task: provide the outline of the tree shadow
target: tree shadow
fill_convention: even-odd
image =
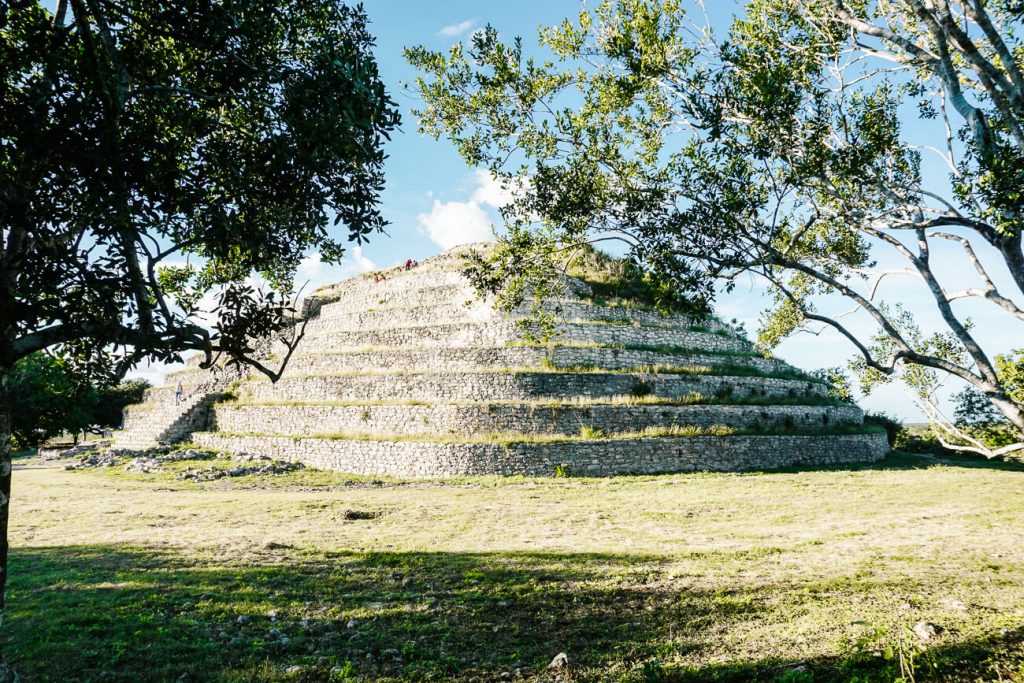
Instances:
[[[4,624],[4,653],[28,681],[371,680],[586,680],[771,681],[850,680],[853,670],[864,680],[886,680],[886,663],[870,658],[792,662],[782,653],[765,653],[753,661],[728,661],[716,639],[726,640],[730,631],[768,617],[762,602],[747,589],[702,591],[664,580],[658,559],[627,555],[523,553],[340,553],[309,559],[293,548],[268,544],[264,561],[243,566],[212,564],[157,550],[92,546],[18,549],[12,556],[9,621]],[[998,644],[979,642],[931,651],[939,673],[931,680],[953,680],[944,661],[973,672]],[[571,654],[573,670],[559,673],[544,668],[559,651]],[[1020,650],[1024,635],[1019,629],[1001,638]],[[690,668],[662,664],[688,657],[704,663]]]
[[[1024,461],[988,459],[980,456],[951,454],[941,455],[925,454],[891,451],[884,459],[872,462],[854,463],[846,463],[831,465],[799,465],[763,471],[767,473],[786,473],[824,471],[875,471],[898,470],[921,470],[939,466],[973,469],[986,469],[1011,472],[1024,472]]]

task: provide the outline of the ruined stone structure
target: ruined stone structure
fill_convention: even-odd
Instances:
[[[313,317],[282,379],[274,385],[261,376],[201,370],[195,358],[186,369],[168,377],[168,386],[150,390],[145,403],[126,410],[125,429],[116,435],[115,448],[135,448],[190,439],[207,448],[259,454],[345,472],[417,477],[471,474],[596,475],[703,470],[743,470],[875,460],[887,453],[885,435],[864,430],[860,408],[828,399],[826,386],[777,360],[761,357],[728,325],[663,315],[637,307],[608,306],[589,298],[587,284],[572,279],[563,299],[550,302],[558,315],[557,336],[547,345],[528,345],[517,322],[527,311],[505,315],[477,296],[461,273],[462,255],[453,250],[408,270],[394,269],[380,282],[363,275],[323,290],[304,304]],[[186,392],[178,405],[174,393],[179,381]]]

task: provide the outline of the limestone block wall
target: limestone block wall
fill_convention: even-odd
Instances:
[[[715,426],[726,425],[740,429],[781,427],[803,429],[823,428],[862,423],[862,412],[854,406],[746,405],[548,405],[528,406],[512,404],[466,405],[239,405],[227,403],[216,406],[212,429],[224,432],[301,436],[333,434],[430,435],[469,435],[494,433],[578,435],[585,426],[608,434],[638,431],[648,427],[667,427],[677,425]]]
[[[667,398],[676,398],[696,392],[709,396],[821,397],[827,394],[827,386],[817,382],[774,378],[701,375],[649,375],[626,373],[546,373],[478,372],[474,373],[416,373],[345,375],[283,378],[276,385],[265,381],[249,381],[238,388],[237,395],[248,402],[412,401],[442,403],[476,401],[493,402],[544,399],[570,400],[574,398],[593,398],[631,395],[638,393]]]
[[[723,355],[692,353],[668,353],[618,348],[557,346],[553,347],[515,346],[511,347],[405,349],[401,348],[366,351],[310,353],[291,358],[285,376],[290,377],[374,370],[435,372],[461,370],[512,368],[541,368],[549,365],[562,368],[588,366],[611,370],[622,370],[653,366],[692,366],[715,367],[725,364],[769,372],[783,371],[788,367],[780,361],[757,356]]]
[[[425,306],[435,305],[439,302],[462,302],[476,297],[475,289],[458,273],[424,269],[419,268],[378,283],[366,277],[357,277],[351,286],[335,292],[337,300],[321,307],[320,314],[326,318],[345,312],[356,312],[380,307]]]
[[[462,322],[448,324],[384,328],[372,330],[308,334],[303,342],[303,352],[326,352],[375,347],[468,347],[501,346],[523,340],[523,331],[512,321],[489,321],[485,322]],[[711,353],[749,352],[752,345],[742,340],[712,333],[692,331],[671,327],[644,327],[640,326],[578,323],[561,323],[556,326],[557,337],[553,341],[580,341],[601,344],[641,345],[650,346],[667,345],[698,349]]]
[[[482,299],[460,292],[469,298],[439,305],[430,301],[419,304],[413,303],[420,299],[421,291],[409,292],[406,299],[353,310],[350,302],[345,302],[346,308],[340,308],[341,303],[325,305],[319,317],[308,326],[311,333],[338,331],[358,331],[383,327],[406,327],[450,323],[454,321],[471,321],[500,320],[505,317],[493,308],[493,299]],[[735,337],[735,332],[726,324],[713,319],[700,321],[681,316],[663,316],[656,312],[637,309],[604,307],[578,301],[558,300],[546,305],[546,309],[557,309],[557,319],[564,322],[586,321],[622,324],[628,326],[649,326],[685,329],[701,328],[711,333]],[[531,316],[530,306],[523,305],[512,311],[511,318],[526,318]],[[441,301],[452,301],[451,293]],[[432,298],[435,288],[430,288]]]
[[[696,326],[704,328],[713,333],[720,332],[733,336],[737,334],[731,326],[715,319],[697,320],[677,315],[665,316],[657,312],[638,308],[601,306],[582,301],[562,298],[553,300],[543,307],[556,311],[559,319],[566,321],[581,320],[602,321],[606,322],[613,321],[628,322],[635,325],[664,326],[672,326],[685,329]],[[530,316],[531,305],[523,304],[513,312],[513,316],[524,317]]]
[[[440,302],[451,302],[461,304],[475,299],[477,295],[474,289],[466,283],[454,284],[424,284],[423,286],[406,290],[389,286],[383,283],[375,284],[371,281],[366,287],[373,287],[368,292],[348,293],[332,304],[326,305],[321,309],[321,316],[328,318],[348,313],[364,312],[373,309],[382,309],[416,307],[428,307],[436,305]]]
[[[498,319],[496,312],[488,304],[475,300],[471,305],[457,304],[423,307],[374,309],[336,314],[332,316],[320,316],[308,325],[306,333],[315,334],[339,331],[361,331],[393,326],[402,327],[447,324],[454,321],[479,322]]]
[[[884,434],[800,436],[743,436],[600,440],[538,444],[468,444],[275,437],[229,436],[204,431],[193,436],[202,447],[238,452],[260,453],[317,468],[367,475],[385,475],[405,477],[429,477],[485,474],[551,476],[559,466],[573,476],[603,476],[621,474],[648,474],[689,471],[738,471],[770,469],[795,465],[810,466],[881,460],[889,448]]]

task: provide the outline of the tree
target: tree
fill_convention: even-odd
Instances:
[[[762,320],[759,342],[768,350],[798,330],[832,328],[852,344],[863,389],[898,379],[908,386],[949,446],[993,456],[1024,450],[1024,403],[1005,368],[1020,367],[1022,356],[999,363],[983,347],[962,303],[970,299],[1000,308],[1008,327],[1024,322],[1024,192],[1024,51],[1021,4],[1005,0],[856,2],[844,0],[750,0],[722,38],[717,38],[710,21],[690,22],[677,0],[606,0],[573,21],[539,29],[540,46],[553,56],[545,61],[525,57],[520,38],[505,44],[490,25],[446,54],[415,47],[406,56],[419,71],[420,130],[451,141],[470,165],[486,167],[517,195],[503,212],[508,232],[485,269],[477,269],[478,284],[521,297],[533,287],[542,295],[551,287],[551,275],[584,244],[615,239],[648,275],[706,308],[720,284],[727,289],[749,274],[770,285],[775,303]],[[1014,430],[1014,443],[993,449],[971,438],[939,410],[938,391],[951,378],[978,391]],[[942,322],[935,331],[923,331],[911,310],[880,300],[884,280],[907,275],[922,284]],[[962,266],[940,267],[934,251],[958,249]],[[928,157],[943,164],[945,178],[923,172]],[[977,283],[964,288],[950,284],[965,268]],[[858,332],[846,316],[851,312],[871,333]]]
[[[92,425],[100,397],[96,388],[81,378],[70,363],[38,351],[20,360],[13,368],[8,383],[11,406],[11,431],[14,449],[20,450],[37,447],[46,440],[70,432],[79,432]]]
[[[0,613],[2,617],[10,475],[10,414],[7,381],[15,362],[40,350],[57,348],[85,374],[119,376],[140,360],[178,361],[186,350],[203,351],[207,367],[221,358],[250,365],[276,380],[282,370],[267,367],[254,351],[252,339],[272,333],[287,334],[293,345],[303,328],[294,326],[288,301],[296,266],[305,254],[316,249],[326,262],[338,261],[345,248],[328,230],[341,224],[349,240],[359,243],[385,226],[378,205],[383,182],[383,143],[400,118],[378,75],[364,11],[329,0],[136,1],[58,0],[55,4],[16,0],[0,7],[0,423]],[[211,332],[203,323],[204,312],[218,319]],[[255,273],[268,283],[265,290],[247,280]],[[214,299],[213,311],[202,311],[204,295]]]
[[[18,361],[9,375],[8,387],[11,409],[11,434],[14,451],[38,447],[47,440],[67,434],[77,435],[85,430],[100,434],[103,430],[119,427],[123,419],[123,411],[126,406],[141,402],[151,383],[141,379],[102,384],[82,375],[72,359],[58,357],[42,352],[36,352]]]
[[[152,386],[147,380],[141,379],[120,381],[116,384],[98,387],[98,398],[97,403],[92,413],[88,428],[94,431],[102,431],[108,429],[116,429],[121,426],[124,416],[124,410],[127,406],[140,403],[144,400],[145,392]]]

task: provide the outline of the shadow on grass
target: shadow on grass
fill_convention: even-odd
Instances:
[[[1001,460],[989,459],[979,456],[950,454],[939,456],[928,454],[921,454],[892,451],[883,459],[875,462],[847,463],[832,465],[810,466],[800,465],[763,471],[767,473],[783,473],[829,471],[872,471],[924,469],[939,466],[979,469],[988,469],[1011,472],[1024,472],[1024,462],[1011,460]]]
[[[567,677],[546,672],[544,667],[560,650],[571,654],[573,681],[746,681],[879,680],[893,680],[891,666],[876,658],[792,662],[781,652],[769,652],[750,662],[730,656],[729,631],[767,617],[761,600],[747,590],[690,591],[664,579],[658,559],[625,555],[518,553],[496,554],[411,553],[345,553],[309,560],[286,546],[270,547],[278,555],[261,564],[234,566],[194,562],[170,553],[139,549],[90,546],[18,549],[12,556],[9,621],[4,624],[4,653],[28,681],[385,680],[548,680]],[[1024,632],[1014,631],[994,640],[931,650],[935,670],[917,680],[955,680],[949,672],[989,672],[994,651],[1009,648],[1011,660],[1019,663]]]

